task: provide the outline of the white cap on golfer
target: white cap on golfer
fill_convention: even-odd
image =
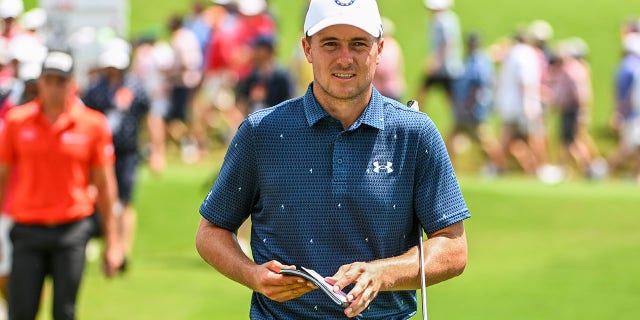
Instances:
[[[323,29],[330,26],[342,24],[351,25],[361,29],[372,35],[375,38],[382,36],[383,28],[376,0],[311,0],[304,24],[304,32],[306,36],[311,36]]]

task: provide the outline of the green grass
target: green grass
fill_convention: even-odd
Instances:
[[[462,189],[473,216],[466,222],[469,245],[469,265],[461,277],[428,288],[429,314],[433,319],[632,319],[637,313],[634,307],[640,291],[640,257],[637,253],[640,248],[638,186],[620,181],[606,181],[601,183],[569,182],[554,186],[544,185],[532,180],[516,177],[489,179],[468,175],[461,177]],[[206,185],[220,162],[212,163],[190,167],[175,162],[162,177],[152,177],[145,168],[141,171],[137,205],[139,216],[138,236],[130,271],[125,276],[110,280],[103,279],[97,262],[89,264],[81,291],[79,318],[93,319],[247,319],[251,291],[225,278],[205,264],[198,256],[194,248],[194,236],[199,217],[197,210],[207,191]],[[41,311],[41,319],[49,319],[48,310]]]
[[[464,194],[473,216],[466,224],[469,242],[469,261],[467,269],[461,277],[429,288],[429,316],[436,319],[635,319],[638,313],[634,307],[640,297],[640,246],[639,187],[627,182],[610,180],[599,183],[575,181],[551,187],[519,176],[489,180],[463,172],[459,174]],[[101,276],[99,263],[89,263],[79,299],[79,318],[87,319],[248,319],[249,290],[225,278],[206,265],[197,255],[194,245],[198,206],[208,190],[205,186],[221,163],[217,156],[210,163],[190,167],[173,162],[163,177],[152,177],[145,168],[141,171],[136,203],[139,214],[139,229],[130,272],[121,278],[106,280]],[[612,143],[605,132],[612,105],[612,80],[620,53],[618,29],[624,19],[640,13],[640,2],[631,0],[564,0],[513,1],[509,0],[458,0],[455,7],[461,19],[464,30],[479,30],[487,44],[509,35],[516,25],[536,19],[546,19],[554,26],[557,38],[581,36],[589,43],[595,95],[593,132],[604,150]],[[425,28],[427,17],[421,1],[379,0],[381,12],[396,22],[398,39],[404,48],[410,94],[415,90],[426,48]],[[186,13],[190,1],[165,1],[131,0],[131,35],[150,30],[161,30],[171,11]],[[271,0],[280,28],[280,59],[285,63],[298,45],[303,15],[303,0]],[[423,104],[441,129],[448,127],[449,118],[441,96],[435,96]],[[49,319],[49,297],[45,295],[45,303],[40,319]],[[25,0],[26,8],[32,7],[38,0]]]

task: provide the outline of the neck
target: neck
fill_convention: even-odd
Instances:
[[[372,92],[370,89],[368,94],[359,95],[355,97],[346,99],[335,98],[325,95],[320,95],[314,94],[316,98],[325,111],[342,123],[343,129],[349,128],[362,114],[368,105],[372,96]]]
[[[119,71],[113,71],[115,72],[111,72],[107,73],[107,80],[110,86],[115,87],[113,86],[118,86],[121,84],[122,80],[122,76]]]
[[[42,111],[47,118],[52,123],[64,112],[66,105],[64,101],[56,102],[47,101],[43,101],[42,104]]]

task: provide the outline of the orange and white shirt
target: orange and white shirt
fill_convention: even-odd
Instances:
[[[7,113],[4,128],[0,134],[0,163],[4,163],[16,170],[18,178],[13,187],[12,215],[16,223],[52,225],[68,223],[92,215],[94,203],[88,188],[90,181],[90,168],[114,165],[114,153],[111,134],[105,117],[100,113],[83,106],[79,99],[73,99],[54,123],[50,122],[42,111],[40,99],[24,105],[13,108]]]

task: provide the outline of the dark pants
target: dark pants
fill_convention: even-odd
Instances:
[[[179,120],[183,122],[187,121],[187,111],[192,90],[190,88],[181,86],[174,86],[171,91],[171,104],[168,112],[165,116],[165,121]]]
[[[93,232],[93,220],[86,218],[72,223],[50,227],[46,226],[16,224],[11,232],[11,238],[14,248],[12,270],[9,278],[8,291],[8,302],[9,320],[34,320],[38,311],[43,284],[46,276],[51,275],[53,282],[53,316],[54,320],[69,319],[75,319],[76,299],[85,264],[85,250],[86,244]]]
[[[118,191],[118,199],[125,205],[131,201],[135,182],[138,159],[137,153],[135,152],[128,152],[116,153],[115,169]]]

